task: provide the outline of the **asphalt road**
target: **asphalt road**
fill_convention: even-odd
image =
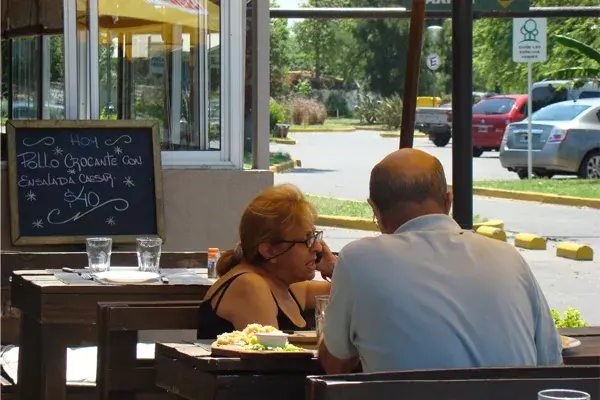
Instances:
[[[502,219],[505,223],[505,228],[509,235],[519,232],[538,234],[549,238],[548,251],[522,251],[523,256],[529,262],[545,293],[551,306],[561,310],[571,306],[581,309],[585,320],[600,326],[600,240],[600,211],[596,209],[561,206],[474,196],[474,212],[488,219]],[[370,170],[379,160],[398,147],[398,139],[380,138],[376,132],[359,131],[350,133],[303,133],[290,136],[297,140],[297,145],[271,145],[272,151],[288,151],[294,159],[301,159],[303,167],[292,171],[275,175],[275,183],[292,182],[306,193],[324,196],[362,200],[368,198],[368,185]],[[474,180],[517,179],[516,174],[508,172],[501,167],[496,153],[485,153],[483,157],[474,160]],[[595,252],[596,260],[591,262],[579,262],[555,257],[555,241],[573,241],[591,245]],[[437,148],[426,139],[416,138],[414,147],[428,152],[439,158],[444,166],[449,183],[452,177],[452,165],[451,147]],[[325,228],[326,238],[334,249],[340,249],[348,242],[373,233],[369,232]]]

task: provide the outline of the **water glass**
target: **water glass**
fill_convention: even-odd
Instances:
[[[329,295],[321,295],[319,296],[315,296],[316,301],[315,312],[316,336],[318,340],[322,336],[325,320],[325,310],[329,302]]]
[[[138,267],[140,271],[160,273],[160,259],[162,243],[162,238],[139,238],[136,240],[137,244],[137,249]]]
[[[110,261],[112,249],[112,239],[99,237],[100,238],[86,238],[86,250],[88,257],[88,265],[91,272],[102,272],[110,270]]]
[[[550,389],[538,392],[538,400],[590,400],[591,396],[587,393],[581,391],[566,389]]]

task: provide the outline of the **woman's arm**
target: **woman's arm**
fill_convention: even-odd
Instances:
[[[290,288],[296,297],[303,305],[305,310],[310,310],[316,308],[316,303],[315,296],[324,295],[330,295],[331,283],[326,281],[318,281],[314,280],[310,281],[301,282],[291,285]]]
[[[267,282],[261,276],[251,273],[244,274],[236,279],[225,292],[225,297],[219,307],[218,314],[223,318],[231,322],[234,326],[236,330],[243,330],[247,325],[255,323],[263,325],[268,325],[278,328],[277,315],[278,310]]]

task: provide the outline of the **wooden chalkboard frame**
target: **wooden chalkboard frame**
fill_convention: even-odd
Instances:
[[[43,236],[29,237],[21,235],[19,220],[18,190],[17,183],[16,130],[30,128],[63,128],[67,129],[86,128],[122,129],[127,128],[151,128],[152,140],[153,168],[155,185],[154,189],[155,195],[157,235],[165,240],[165,228],[161,152],[158,125],[157,121],[121,120],[8,120],[6,126],[8,153],[9,195],[12,245],[43,245],[80,244],[84,243],[87,236],[80,235],[74,236]],[[137,236],[133,235],[112,235],[113,243],[122,244],[135,244]]]

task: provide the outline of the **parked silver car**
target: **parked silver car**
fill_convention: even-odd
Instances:
[[[551,177],[555,175],[577,175],[582,178],[593,179],[600,179],[600,98],[583,99],[564,101],[547,106],[532,114],[532,166],[534,174],[539,177]],[[499,157],[502,166],[510,171],[517,172],[522,180],[527,177],[528,124],[525,120],[517,123],[512,123],[507,126],[501,144]]]

